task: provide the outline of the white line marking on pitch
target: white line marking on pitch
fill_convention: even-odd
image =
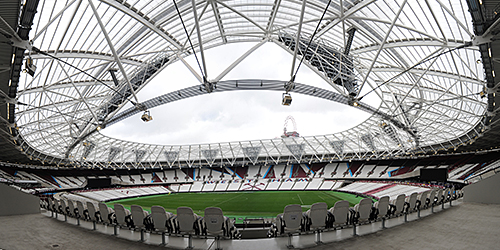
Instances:
[[[302,200],[299,195],[298,193],[297,195],[302,205],[303,204],[304,204]]]

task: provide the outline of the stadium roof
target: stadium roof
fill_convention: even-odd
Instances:
[[[26,157],[55,165],[64,164],[102,168],[161,167],[268,162],[308,162],[353,159],[386,158],[453,151],[496,148],[499,135],[495,105],[497,81],[494,72],[498,43],[495,38],[500,28],[497,12],[500,8],[495,1],[440,1],[371,0],[359,1],[266,1],[194,1],[117,1],[108,0],[28,1],[22,8],[18,0],[2,3],[0,26],[4,42],[0,46],[0,73],[2,129],[2,161],[30,163]],[[139,112],[183,98],[215,92],[250,89],[302,93],[352,106],[373,114],[366,121],[348,130],[325,135],[192,145],[154,145],[125,141],[103,135],[98,130]],[[291,75],[289,79],[227,79],[223,77],[241,61],[236,61],[222,73],[208,76],[203,52],[215,47],[242,42],[252,42],[256,45],[239,59],[243,59],[265,43],[274,43],[297,59],[290,63]],[[177,61],[182,61],[200,81],[200,85],[160,95],[150,100],[139,100],[136,94],[162,70]],[[300,61],[329,83],[332,88],[325,90],[292,80]],[[20,72],[21,67],[30,56],[37,68],[32,76]],[[373,107],[363,102],[365,95],[375,95],[380,101],[380,106]],[[199,65],[188,65],[184,58],[197,54]],[[133,108],[123,108],[132,102]]]

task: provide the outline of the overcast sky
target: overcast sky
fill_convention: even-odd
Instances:
[[[116,138],[144,143],[175,145],[238,141],[276,138],[282,134],[285,120],[288,115],[294,116],[297,126],[297,131],[302,136],[330,134],[344,130],[356,125],[368,118],[369,114],[347,106],[318,98],[292,93],[293,101],[291,106],[281,106],[282,92],[272,91],[231,91],[233,92],[214,93],[186,99],[161,106],[150,110],[154,120],[145,123],[140,119],[141,113],[101,130],[103,134]],[[290,80],[292,56],[273,43],[266,43],[242,62],[221,80],[250,79]],[[154,79],[138,93],[138,98],[142,102],[154,97],[187,87],[200,84],[190,71],[179,61],[166,68]],[[233,62],[255,44],[251,43],[241,43],[222,46],[205,51],[207,63],[208,80],[216,77]],[[306,66],[302,65],[295,82],[302,83],[330,90],[334,89]],[[362,100],[377,107],[378,105],[374,95]],[[193,55],[186,59],[192,67],[199,71]],[[287,131],[294,130],[290,123]]]

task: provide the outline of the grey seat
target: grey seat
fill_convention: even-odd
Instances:
[[[89,218],[91,221],[98,222],[100,220],[99,216],[99,212],[94,204],[94,203],[88,201],[86,204],[87,206]]]
[[[379,219],[384,217],[388,215],[389,207],[389,196],[382,196],[378,201],[374,203],[374,207],[376,210],[377,211],[375,219]]]
[[[204,216],[203,220],[206,227],[207,233],[207,234],[215,236],[216,240],[216,246],[216,250],[222,249],[220,247],[220,240],[221,236],[223,236],[226,229],[224,228],[225,222],[227,218],[223,216],[223,213],[221,209],[217,207],[207,207],[204,212]]]
[[[153,221],[153,224],[154,230],[158,231],[162,233],[162,244],[160,245],[166,245],[165,236],[165,232],[172,233],[174,232],[173,222],[172,221],[174,217],[174,216],[171,212],[166,212],[164,208],[161,206],[152,206],[151,209],[151,217]]]
[[[327,228],[328,210],[327,204],[323,202],[319,202],[312,205],[310,209],[305,213],[306,221],[307,221],[306,226],[306,230],[311,230],[316,231],[316,244],[320,244],[321,242],[321,230]]]
[[[433,206],[433,202],[437,192],[434,188],[433,190],[430,191],[429,195],[426,200],[426,207]]]
[[[77,209],[78,215],[77,213],[77,218],[82,218],[86,220],[88,219],[88,209],[87,211],[86,207],[82,201],[76,201],[77,207],[78,211]]]
[[[340,201],[337,201],[334,205],[329,211],[333,216],[333,220],[334,220],[331,226],[334,227],[341,225],[345,225],[348,224],[349,210],[349,202],[344,200]]]
[[[425,208],[427,198],[430,192],[430,190],[428,190],[421,193],[417,196],[417,202],[416,206],[418,210]]]
[[[114,204],[114,208],[116,219],[116,221],[119,226],[124,226],[131,227],[130,220],[130,216],[131,214],[129,210],[125,208],[124,207],[123,205],[119,204]]]
[[[417,204],[418,193],[415,192],[410,195],[410,196],[406,198],[406,208],[405,212],[408,213],[412,212],[416,210],[416,202]]]
[[[145,228],[144,220],[149,214],[147,211],[143,210],[143,208],[141,206],[137,205],[131,205],[131,214],[133,223],[136,228],[143,229]]]
[[[131,205],[131,207],[132,225],[136,228],[140,229],[141,234],[141,240],[139,241],[144,241],[144,231],[146,228],[146,226],[150,226],[150,224],[146,225],[145,220],[149,214],[148,212],[144,210],[141,206],[137,205]]]
[[[352,210],[354,213],[351,218],[353,223],[360,223],[368,221],[370,219],[370,215],[372,207],[372,200],[369,198],[364,198],[357,204],[356,204]]]
[[[307,219],[307,224],[308,230],[317,230],[326,228],[326,224],[328,212],[328,207],[326,203],[324,202],[321,202],[313,204],[309,210],[305,212],[305,215]]]
[[[114,210],[106,205],[105,203],[101,202],[97,205],[99,206],[100,219],[105,223],[113,224],[114,222],[114,218],[113,220],[114,214]]]
[[[151,216],[153,221],[154,229],[163,232],[168,232],[172,233],[173,232],[173,228],[171,220],[174,216],[171,212],[166,212],[164,208],[161,206],[152,206],[151,209]]]
[[[445,201],[444,200],[445,195],[444,197],[445,190],[441,189],[440,188],[437,192],[433,202],[434,205],[440,204]]]
[[[188,239],[188,249],[192,249],[192,235],[197,233],[195,225],[201,217],[200,217],[194,213],[192,209],[189,207],[178,207],[177,210],[177,214],[175,218],[176,223],[176,229],[178,233],[183,234],[188,234],[189,238]]]
[[[276,230],[275,234],[288,234],[288,243],[287,248],[293,248],[291,241],[292,234],[301,231],[302,227],[304,223],[304,218],[301,206],[297,204],[292,204],[286,206],[283,213],[278,215],[276,219]]]
[[[70,200],[67,200],[67,204],[69,209],[69,214],[67,214],[73,217],[77,217],[77,213],[76,209],[77,210],[75,206],[74,201]]]
[[[391,211],[391,215],[400,215],[404,213],[404,208],[406,197],[406,195],[404,194],[399,194],[396,199],[391,201],[390,203]]]

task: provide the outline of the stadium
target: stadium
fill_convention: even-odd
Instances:
[[[496,94],[499,90],[496,78],[500,2],[489,0],[442,1],[374,0],[257,0],[167,0],[115,0],[19,1],[3,0],[0,5],[0,232],[0,250],[7,249],[328,249],[417,249],[460,248],[495,249],[498,245],[500,169],[500,131]],[[272,127],[283,114],[293,113],[309,124],[299,131],[292,116],[286,116],[283,133]],[[245,129],[261,121],[256,133]],[[227,108],[238,112],[226,113]]]

